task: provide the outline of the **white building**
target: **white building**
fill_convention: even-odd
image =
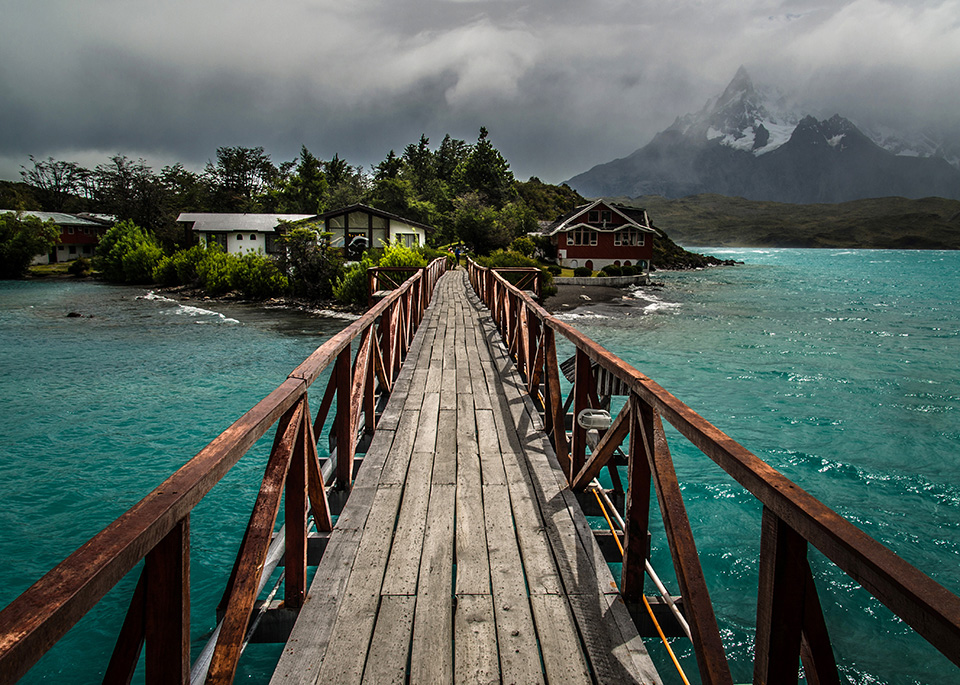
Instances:
[[[362,204],[355,204],[347,207],[326,212],[317,217],[318,221],[322,221],[326,231],[332,234],[331,244],[335,246],[348,246],[357,238],[365,238],[368,246],[376,248],[383,244],[393,242],[398,237],[404,246],[426,245],[426,233],[434,231],[433,227],[378,209]]]
[[[178,217],[177,221],[188,225],[188,229],[205,245],[219,244],[225,252],[240,255],[251,252],[260,252],[267,255],[276,254],[282,251],[275,241],[278,235],[276,229],[282,221],[299,221],[313,218],[317,215],[301,214],[231,213],[181,213]]]

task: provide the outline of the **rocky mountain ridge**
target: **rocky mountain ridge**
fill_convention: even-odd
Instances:
[[[589,197],[656,195],[673,198],[702,193],[715,193],[751,199],[793,203],[833,203],[873,197],[898,196],[913,198],[932,196],[960,199],[960,170],[947,160],[948,147],[929,138],[912,141],[889,130],[871,135],[840,114],[825,118],[803,113],[802,107],[774,89],[756,87],[742,66],[721,96],[710,100],[700,112],[682,116],[645,146],[626,157],[597,166],[567,181],[568,185]]]

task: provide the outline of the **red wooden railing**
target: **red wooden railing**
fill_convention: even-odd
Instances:
[[[541,413],[559,461],[573,490],[584,490],[606,465],[611,471],[614,489],[625,495],[625,542],[621,591],[626,601],[640,601],[643,591],[651,485],[655,493],[686,612],[702,682],[731,683],[731,675],[661,420],[665,419],[762,503],[754,683],[796,683],[801,660],[808,682],[839,683],[838,671],[806,552],[811,544],[956,664],[960,665],[960,599],[786,478],[646,376],[548,312],[496,272],[468,262],[471,285],[490,312],[526,384],[526,389]],[[628,396],[625,405],[589,453],[586,432],[575,419],[570,435],[564,426],[570,404],[575,418],[584,409],[601,407],[599,388]],[[556,346],[558,334],[576,346],[573,388],[565,401],[562,395]],[[627,486],[625,494],[612,460],[627,439]]]
[[[190,678],[189,525],[191,510],[275,423],[278,427],[266,470],[221,606],[223,620],[206,676],[207,683],[229,683],[233,679],[261,583],[261,578],[284,490],[285,564],[284,607],[295,610],[305,601],[308,516],[312,516],[319,531],[331,530],[331,513],[327,498],[328,485],[347,491],[351,487],[358,434],[371,434],[376,428],[376,397],[388,395],[446,262],[441,258],[418,272],[362,316],[313,352],[282,384],[240,418],[150,494],[63,561],[0,612],[0,683],[14,683],[141,560],[146,560],[104,678],[109,683],[129,682],[145,644],[145,677],[147,683],[186,683]],[[337,404],[332,433],[336,436],[335,477],[324,478],[317,452],[317,441],[335,399]],[[308,404],[308,389],[330,365],[334,367],[314,418]],[[352,342],[358,341],[356,355],[351,357]]]

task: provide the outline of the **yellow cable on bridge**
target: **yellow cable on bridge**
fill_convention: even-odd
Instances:
[[[644,605],[657,631],[685,685],[690,685],[686,676],[666,637],[661,628],[645,595],[641,592]],[[624,550],[618,535],[596,488],[591,489],[596,498],[598,503],[610,529],[622,557],[624,557]]]

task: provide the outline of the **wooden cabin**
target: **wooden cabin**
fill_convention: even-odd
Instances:
[[[557,250],[557,261],[561,266],[571,268],[586,267],[597,271],[607,265],[623,266],[635,266],[645,272],[650,271],[653,252],[653,238],[659,234],[650,224],[649,216],[644,209],[626,207],[601,200],[597,200],[576,208],[545,228],[543,233],[549,237]]]

